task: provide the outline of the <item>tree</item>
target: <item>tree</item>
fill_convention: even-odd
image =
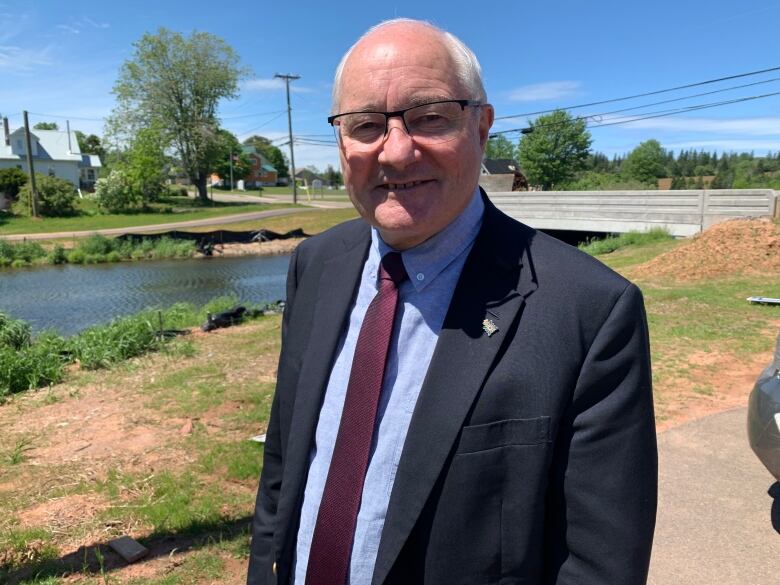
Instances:
[[[38,211],[42,216],[50,217],[72,215],[75,211],[77,196],[74,186],[66,180],[51,176],[35,173]],[[20,191],[19,201],[14,206],[15,211],[22,214],[29,214],[31,187],[29,181]]]
[[[118,169],[124,172],[135,197],[144,205],[158,200],[160,196],[165,190],[165,182],[167,177],[168,159],[165,154],[165,140],[163,131],[157,126],[153,125],[142,129],[136,134],[130,148],[126,154],[125,163],[117,165]]]
[[[33,127],[34,129],[41,130],[55,130],[55,131],[59,129],[57,122],[37,122]]]
[[[517,155],[515,145],[503,135],[499,134],[492,137],[488,140],[485,153],[485,158],[490,159],[510,159],[514,160]]]
[[[335,187],[343,184],[343,177],[341,172],[335,169],[332,165],[328,164],[325,171],[323,175],[327,182],[331,185]]]
[[[271,144],[270,140],[262,136],[254,135],[244,140],[243,144],[253,146],[263,155],[276,170],[278,178],[285,178],[289,177],[289,170],[286,156],[282,152],[279,148]]]
[[[215,157],[216,160],[214,170],[220,177],[223,181],[223,185],[227,186],[231,176],[231,156],[232,158],[232,176],[234,183],[250,174],[252,167],[252,163],[248,156],[243,154],[241,145],[237,138],[230,131],[223,129],[218,129],[218,140],[216,144],[216,148],[218,152]]]
[[[21,187],[25,185],[27,181],[27,175],[21,169],[15,168],[8,168],[6,169],[0,169],[0,193],[5,193],[8,197],[12,199],[16,198]]]
[[[109,124],[111,131],[117,139],[134,135],[142,128],[154,124],[163,131],[167,142],[175,151],[187,176],[197,188],[201,199],[207,201],[207,178],[214,169],[218,152],[218,123],[216,112],[220,100],[238,97],[238,81],[248,73],[240,66],[237,54],[221,39],[208,33],[194,32],[188,38],[161,27],[156,34],[147,33],[134,44],[134,54],[123,65],[114,88],[117,104]]]
[[[75,132],[81,153],[86,154],[92,154],[96,155],[100,158],[101,162],[105,162],[106,158],[106,151],[99,137],[94,134],[87,135],[82,132],[77,130]]]
[[[631,151],[625,160],[621,169],[622,174],[627,178],[649,184],[657,184],[657,179],[667,175],[667,154],[658,141],[654,139],[650,139],[641,143]]]
[[[531,132],[523,135],[519,144],[519,162],[531,185],[541,185],[543,189],[548,190],[573,179],[579,171],[583,169],[588,156],[591,139],[584,120],[576,120],[566,111],[558,110],[550,114],[541,116],[530,124]]]

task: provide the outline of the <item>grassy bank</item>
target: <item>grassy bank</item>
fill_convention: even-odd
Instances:
[[[185,354],[191,350],[191,343],[184,337],[175,339],[171,331],[184,330],[206,322],[207,314],[224,311],[238,304],[237,298],[220,297],[199,308],[184,302],[162,310],[149,309],[135,315],[116,319],[107,324],[91,327],[70,338],[64,338],[52,332],[46,332],[33,339],[30,326],[23,321],[11,319],[0,312],[0,399],[11,394],[59,383],[65,378],[68,367],[76,363],[81,370],[92,370],[106,368],[143,354],[164,349]]]
[[[38,242],[21,242],[17,243],[0,240],[0,267],[11,267],[15,268],[33,265],[60,264],[92,264],[133,260],[181,258],[191,257],[196,251],[195,241],[175,240],[170,238],[144,239],[136,242],[107,238],[100,235],[93,235],[82,240],[78,240],[72,248],[66,249],[60,242],[46,247]]]
[[[211,334],[192,333],[181,347],[171,346],[93,370],[71,367],[64,382],[36,391],[10,395],[0,409],[0,536],[0,582],[55,585],[77,582],[88,585],[169,585],[244,584],[247,559],[249,527],[263,447],[248,438],[265,432],[272,398],[279,349],[280,317],[272,316]],[[717,280],[695,281],[659,279],[637,270],[638,265],[682,243],[666,240],[621,248],[598,257],[637,282],[644,293],[650,326],[657,422],[659,429],[719,410],[744,404],[754,379],[769,361],[780,324],[778,307],[749,305],[743,297],[780,290],[780,273],[757,276],[727,276]],[[135,537],[151,550],[149,558],[128,567],[105,546],[109,539],[125,534]]]
[[[0,235],[27,234],[37,234],[55,232],[87,231],[159,224],[213,218],[235,214],[256,212],[280,208],[289,208],[290,204],[233,203],[211,202],[204,204],[197,200],[186,197],[167,197],[144,211],[131,213],[101,214],[94,201],[86,199],[80,200],[77,214],[69,217],[59,217],[36,219],[24,216],[15,216],[0,211]]]

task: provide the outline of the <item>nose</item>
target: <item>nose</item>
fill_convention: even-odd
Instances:
[[[381,164],[403,169],[414,162],[416,158],[416,149],[414,140],[407,132],[402,119],[391,119],[387,120],[387,131],[381,145],[377,161]]]

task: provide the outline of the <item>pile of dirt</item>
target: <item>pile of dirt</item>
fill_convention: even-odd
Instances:
[[[780,225],[764,218],[730,220],[715,225],[692,238],[690,242],[658,256],[632,270],[630,275],[635,278],[669,278],[679,281],[692,281],[713,278],[753,274],[780,273]]]

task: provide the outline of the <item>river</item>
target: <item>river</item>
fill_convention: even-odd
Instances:
[[[242,302],[264,303],[284,299],[286,271],[289,264],[289,255],[279,256],[248,256],[224,258],[215,257],[180,260],[146,261],[107,264],[47,266],[13,269],[0,269],[0,312],[29,322],[35,332],[51,328],[66,337],[92,325],[108,322],[114,317],[132,314],[148,307],[166,307],[178,302],[188,302],[201,305],[218,296],[234,295]]]

